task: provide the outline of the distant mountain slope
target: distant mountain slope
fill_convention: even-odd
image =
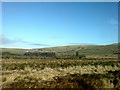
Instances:
[[[30,51],[34,52],[39,50],[33,49],[22,49],[10,48],[2,48],[2,52],[9,52],[13,54],[23,54],[28,51],[29,51],[32,52]]]
[[[117,52],[118,50],[118,44],[113,44],[109,45],[76,45],[70,46],[56,47],[47,48],[39,49],[37,50],[49,51],[53,51],[60,54],[75,54],[76,50],[77,51],[81,54],[85,54],[89,55],[94,54],[113,54],[113,52]]]
[[[3,48],[2,51],[5,52],[9,52],[17,54],[22,54],[27,51],[38,52],[44,51],[55,52],[58,54],[67,55],[72,55],[76,53],[77,50],[79,53],[79,54],[94,55],[109,54],[113,54],[113,52],[117,52],[118,50],[118,44],[112,44],[110,45],[76,45],[68,46],[54,47],[46,48],[32,49],[13,49],[9,48],[11,49],[7,48]]]

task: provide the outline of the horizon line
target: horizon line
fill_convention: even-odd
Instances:
[[[1,49],[8,49],[9,48],[9,49],[40,49],[40,48],[23,48],[23,47],[0,47]],[[113,44],[120,44],[120,43],[112,43],[112,44],[90,44],[90,45],[86,45],[84,44],[85,46],[91,46],[91,45],[94,45],[94,46],[100,46],[103,45],[104,46],[104,45],[113,45]],[[78,45],[77,43],[76,45],[52,46],[52,47],[42,47],[41,49],[43,48],[52,48],[53,47],[75,46]],[[81,46],[83,46],[82,44]],[[79,44],[80,45],[80,44]]]

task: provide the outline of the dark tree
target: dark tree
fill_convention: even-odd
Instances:
[[[79,52],[77,50],[76,52],[76,56],[79,56]]]

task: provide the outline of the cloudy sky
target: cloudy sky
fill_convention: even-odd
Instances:
[[[77,45],[104,45],[108,44],[117,43],[118,41],[118,3],[116,2],[35,2],[15,2],[6,2],[2,3],[2,41],[2,47],[6,47],[8,48],[12,47],[25,48],[37,48],[50,47],[56,46]]]

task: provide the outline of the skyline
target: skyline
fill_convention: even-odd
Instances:
[[[35,2],[21,2],[17,3],[9,2],[4,2],[2,5],[2,26],[3,30],[2,33],[3,43],[3,47],[8,47],[8,48],[12,47],[25,48],[38,48],[51,47],[58,46],[77,45],[82,45],[80,44],[87,45],[104,45],[108,44],[117,43],[118,41],[118,3],[116,2]]]

